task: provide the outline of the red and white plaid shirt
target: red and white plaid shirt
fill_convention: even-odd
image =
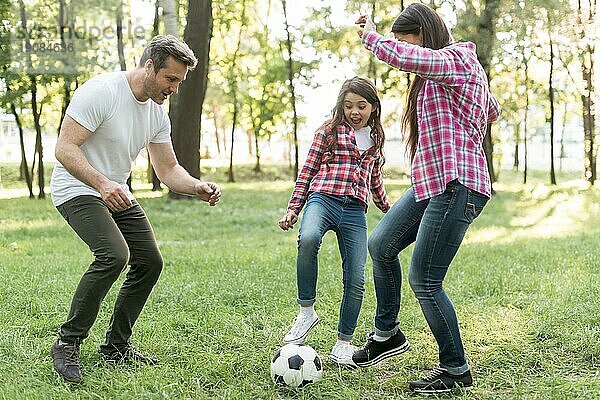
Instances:
[[[385,213],[390,207],[384,188],[381,171],[381,157],[376,153],[374,145],[361,155],[356,145],[354,129],[343,123],[337,127],[337,146],[334,146],[334,155],[327,151],[328,143],[334,139],[334,135],[328,133],[324,125],[316,132],[305,162],[296,182],[295,187],[288,205],[288,210],[299,215],[310,193],[315,192],[338,196],[347,196],[355,198],[363,202],[366,210],[370,200],[369,192],[373,193],[373,200],[376,206]]]
[[[488,123],[495,121],[500,113],[498,102],[490,92],[486,75],[477,58],[475,45],[469,42],[452,44],[439,50],[435,50],[392,39],[385,38],[376,32],[368,31],[363,36],[363,45],[381,60],[394,67],[404,71],[414,73],[425,79],[418,96],[417,113],[419,138],[416,152],[411,169],[412,182],[416,200],[421,201],[443,193],[448,182],[457,179],[464,185],[471,189],[487,196],[491,196],[491,187],[485,154],[482,145]]]

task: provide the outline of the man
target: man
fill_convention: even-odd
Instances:
[[[189,46],[172,36],[156,36],[146,48],[137,67],[131,71],[105,73],[91,79],[77,89],[67,110],[55,151],[57,162],[51,181],[52,200],[57,209],[81,239],[88,245],[94,256],[94,260],[82,277],[73,297],[68,318],[62,325],[51,351],[55,369],[66,381],[79,382],[81,378],[79,359],[80,344],[87,336],[97,317],[101,303],[109,289],[128,264],[130,268],[116,300],[105,340],[100,347],[101,357],[112,362],[135,361],[155,365],[157,360],[142,354],[133,347],[130,341],[133,326],[161,272],[163,261],[150,224],[144,212],[129,190],[126,182],[131,170],[131,164],[144,147],[148,148],[150,158],[158,177],[173,191],[196,197],[214,206],[220,199],[220,189],[216,184],[195,179],[178,164],[170,138],[170,122],[167,114],[160,106],[169,95],[175,93],[189,71],[195,67],[197,61]]]

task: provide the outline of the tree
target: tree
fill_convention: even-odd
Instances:
[[[593,82],[594,78],[594,58],[597,36],[596,5],[596,0],[578,0],[577,5],[577,14],[579,39],[577,46],[581,67],[581,74],[586,88],[581,92],[582,111],[584,130],[584,159],[585,177],[590,184],[594,184],[597,176],[596,163],[595,142],[596,128],[595,130],[594,95],[595,92]]]
[[[233,108],[232,122],[230,138],[231,138],[230,145],[229,167],[228,174],[228,182],[234,182],[235,180],[233,168],[233,156],[235,137],[235,133],[238,121],[238,116],[240,107],[238,97],[238,74],[239,70],[238,61],[238,56],[240,51],[242,39],[242,35],[246,11],[246,4],[245,0],[242,0],[241,18],[242,22],[238,28],[237,42],[233,55],[232,55],[230,67],[228,75],[228,84],[229,82],[231,100]]]
[[[549,118],[550,128],[550,181],[552,185],[556,185],[556,179],[554,163],[554,139],[555,133],[554,129],[555,115],[555,108],[553,80],[554,64],[554,45],[552,39],[552,33],[550,30],[550,26],[552,26],[550,17],[548,15],[549,39],[550,37],[549,48],[550,64],[549,81],[548,90],[549,96],[550,114]]]
[[[179,92],[171,98],[169,114],[172,122],[172,139],[175,152],[180,163],[193,177],[200,178],[200,126],[202,107],[207,86],[210,42],[212,34],[212,0],[188,0],[187,23],[184,32],[184,40],[194,52],[198,60],[198,64],[194,70],[189,72],[185,83],[181,85]],[[171,191],[168,196],[172,199],[178,199],[183,196]]]
[[[282,4],[284,16],[284,23],[286,35],[286,39],[285,41],[288,58],[287,64],[288,72],[288,78],[289,90],[291,98],[290,104],[291,104],[293,114],[292,123],[292,134],[294,149],[293,179],[296,180],[298,176],[299,169],[298,140],[297,134],[298,126],[298,117],[296,107],[296,92],[294,84],[294,71],[292,53],[292,45],[290,33],[290,28],[288,22],[287,13],[286,0],[282,0]]]
[[[41,130],[40,119],[42,105],[41,103],[38,109],[38,100],[37,77],[33,71],[33,66],[31,58],[27,56],[26,63],[28,70],[27,76],[29,81],[29,86],[31,97],[31,108],[33,116],[36,135],[34,158],[32,165],[32,175],[36,164],[35,156],[38,155],[38,186],[39,190],[38,195],[39,199],[45,199],[45,182],[43,158],[43,153],[42,134]],[[25,36],[25,43],[28,48],[32,48],[30,40],[25,7],[23,0],[18,0],[22,28]]]
[[[163,10],[163,14],[165,21],[165,34],[170,34],[179,37],[179,30],[177,18],[176,8],[173,0],[156,0],[155,5],[155,13],[153,23],[152,37],[159,35],[159,2],[162,3]],[[148,161],[147,176],[148,182],[152,184],[152,191],[162,191],[161,183],[150,161],[149,153],[147,153],[149,162]]]
[[[165,30],[165,34],[175,35],[173,36],[179,37],[179,28],[177,8],[174,0],[157,0],[157,7],[159,3],[162,8],[163,12],[162,12]]]
[[[496,40],[496,23],[498,19],[499,13],[500,0],[484,0],[478,3],[470,2],[465,2],[466,10],[458,15],[458,21],[455,30],[460,33],[463,38],[477,43],[477,52],[478,58],[490,81],[491,79],[491,61]],[[483,147],[486,156],[490,179],[492,183],[496,181],[496,175],[494,170],[493,157],[493,142],[491,130],[491,125],[488,125],[487,131],[484,138]]]

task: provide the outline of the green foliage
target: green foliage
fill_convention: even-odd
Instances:
[[[367,369],[341,370],[326,358],[334,343],[342,286],[339,254],[333,232],[326,235],[321,248],[317,306],[322,321],[306,341],[323,356],[325,371],[322,381],[298,391],[276,387],[269,378],[269,362],[297,311],[295,275],[296,232],[281,232],[276,223],[285,209],[292,187],[284,169],[267,170],[268,179],[279,176],[278,182],[262,182],[256,174],[250,183],[224,184],[222,202],[214,208],[195,201],[172,201],[141,190],[136,193],[154,227],[165,261],[165,269],[136,326],[133,339],[138,348],[158,356],[161,362],[157,367],[109,366],[101,361],[98,352],[122,276],[105,299],[97,322],[82,349],[84,382],[76,387],[65,384],[52,372],[49,350],[60,323],[67,317],[70,296],[92,256],[48,201],[0,198],[0,257],[4,279],[0,280],[0,332],[0,398],[12,399],[264,399],[411,399],[405,385],[437,361],[437,348],[406,280],[410,249],[400,254],[404,280],[401,325],[413,346],[410,352]],[[444,285],[457,308],[464,342],[475,379],[474,391],[453,396],[458,399],[600,399],[600,334],[597,317],[600,312],[600,251],[599,244],[600,192],[598,188],[584,189],[575,184],[551,188],[538,183],[526,186],[505,183],[519,177],[506,174],[497,186],[498,193],[470,229]],[[358,345],[372,328],[375,298],[369,260],[365,298],[354,343]],[[388,179],[386,187],[393,201],[406,190],[406,181]],[[367,223],[372,230],[382,213],[370,206]],[[224,170],[203,170],[205,177],[224,181]],[[250,167],[239,171],[253,176]]]
[[[36,78],[38,94],[38,105],[42,110],[41,121],[46,130],[51,132],[57,130],[62,111],[65,85],[72,91],[75,87],[75,81],[82,82],[86,80],[92,75],[116,69],[118,64],[117,53],[112,50],[116,47],[115,18],[117,0],[104,0],[100,2],[88,0],[65,0],[62,20],[63,34],[61,38],[60,9],[60,1],[43,0],[33,2],[23,1],[23,9],[26,22],[26,30],[21,23],[22,13],[20,5],[17,1],[13,1],[9,10],[0,7],[2,14],[3,33],[2,40],[8,43],[10,51],[2,55],[11,55],[6,69],[0,69],[0,79],[6,88],[0,95],[0,104],[6,111],[10,112],[8,105],[14,103],[26,129],[32,127],[33,123],[29,93],[31,89],[31,77]],[[134,65],[135,55],[143,49],[132,48],[145,40],[150,33],[147,27],[137,25],[137,22],[126,18],[124,22],[124,41],[127,46],[127,55],[129,66]],[[124,10],[128,10],[127,1]]]

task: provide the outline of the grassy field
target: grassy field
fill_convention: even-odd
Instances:
[[[291,192],[292,182],[275,169],[264,172],[275,182],[265,182],[249,173],[239,176],[244,183],[222,184],[224,198],[216,208],[194,201],[173,202],[141,189],[135,192],[153,224],[165,261],[164,271],[137,324],[132,341],[141,349],[161,359],[159,366],[111,366],[102,362],[96,349],[103,338],[119,284],[111,289],[89,338],[82,347],[83,382],[76,386],[66,384],[53,373],[49,351],[60,323],[64,320],[75,285],[91,260],[89,252],[47,200],[30,200],[25,197],[0,198],[0,383],[0,399],[411,399],[405,385],[437,361],[437,348],[408,284],[404,286],[400,324],[413,346],[409,352],[367,369],[340,370],[325,357],[334,345],[341,292],[340,261],[333,232],[326,235],[321,249],[317,309],[322,320],[306,341],[323,356],[325,371],[322,381],[299,390],[281,388],[270,382],[269,363],[296,313],[295,292],[295,244],[297,231],[283,232],[276,226]],[[466,349],[476,385],[470,393],[457,393],[455,399],[600,399],[600,191],[573,180],[552,188],[541,183],[543,176],[528,185],[497,183],[497,194],[471,228],[446,280],[446,288],[457,308]],[[371,265],[368,261],[366,295],[354,342],[360,345],[372,327],[375,300]],[[406,181],[388,179],[386,187],[393,201],[406,189]],[[382,214],[372,206],[368,215],[369,229],[373,228]],[[223,170],[208,170],[205,177],[224,183]],[[14,187],[5,168],[2,175],[5,195]],[[405,283],[410,249],[401,255]],[[508,172],[501,177],[507,182],[519,180]]]

